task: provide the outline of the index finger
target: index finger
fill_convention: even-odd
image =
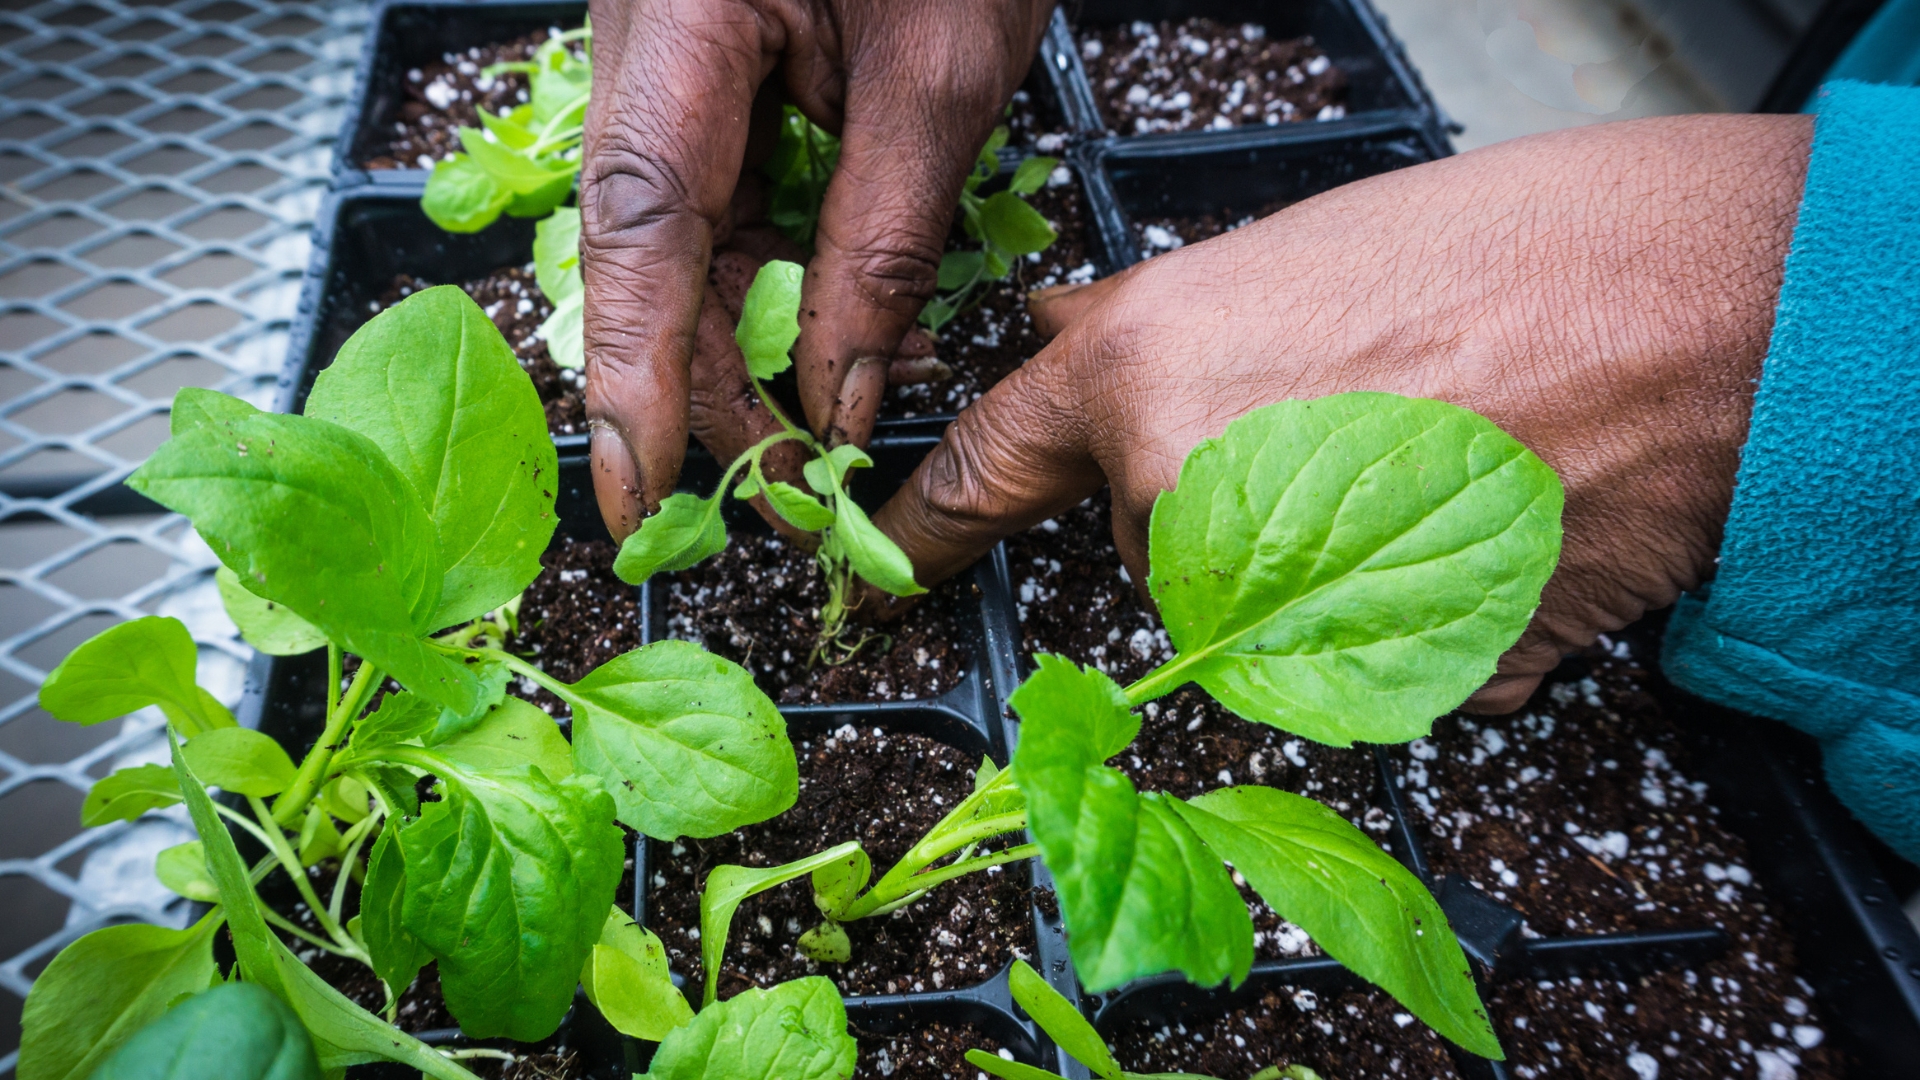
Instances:
[[[636,4],[601,24],[618,38],[598,48],[610,62],[596,65],[581,177],[582,267],[586,298],[587,405],[596,496],[609,529],[619,539],[636,530],[645,512],[673,491],[684,453],[689,426],[689,372],[715,228],[724,220],[745,152],[754,92],[773,64],[772,30],[742,0],[663,0]]]

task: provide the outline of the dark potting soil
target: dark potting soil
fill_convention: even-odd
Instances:
[[[1275,201],[1262,207],[1254,213],[1239,214],[1228,207],[1218,212],[1189,217],[1137,218],[1132,223],[1142,256],[1147,258],[1241,228],[1276,212],[1289,204],[1283,201]]]
[[[690,998],[697,999],[704,977],[698,936],[700,888],[715,865],[775,866],[853,839],[869,854],[877,880],[930,828],[971,793],[978,760],[931,738],[847,725],[830,734],[798,740],[800,788],[796,806],[773,820],[719,837],[651,844],[646,921],[665,943],[674,970],[688,976]],[[805,877],[746,900],[733,919],[719,993],[723,1000],[745,989],[814,974],[827,975],[848,995],[951,990],[985,981],[1017,956],[1032,959],[1034,946],[1026,865],[1015,863],[948,882],[897,913],[846,924],[853,958],[845,963],[814,963],[795,949],[797,939],[821,920]]]
[[[936,343],[937,358],[953,370],[952,377],[936,382],[895,388],[881,415],[909,418],[929,413],[956,412],[973,402],[1041,349],[1045,343],[1035,332],[1026,305],[1028,291],[1059,284],[1092,282],[1096,273],[1081,189],[1065,163],[1057,167],[1049,184],[1028,197],[1028,202],[1054,225],[1059,237],[1043,252],[1018,261],[1007,280],[988,284],[976,293],[979,303],[958,315],[941,330]],[[948,251],[979,250],[979,242],[969,240],[957,221],[946,245]]]
[[[1379,839],[1385,839],[1391,818],[1370,804],[1377,771],[1365,750],[1331,748],[1233,715],[1196,687],[1188,687],[1141,708],[1142,729],[1134,744],[1111,762],[1141,789],[1189,797],[1217,788],[1252,782],[1318,799]],[[1102,670],[1124,686],[1173,656],[1173,648],[1156,616],[1144,605],[1124,572],[1112,540],[1109,493],[1105,492],[1007,542],[1010,573],[1015,586],[1025,657],[1047,651]],[[1304,932],[1279,917],[1236,877],[1255,923],[1255,953],[1261,960],[1319,954]]]
[[[1305,989],[1281,988],[1265,992],[1257,1002],[1204,1019],[1162,1024],[1139,1020],[1121,1027],[1109,1041],[1122,1067],[1135,1073],[1190,1072],[1227,1080],[1242,1080],[1271,1065],[1305,1065],[1329,1080],[1400,1077],[1409,1080],[1441,1080],[1457,1076],[1444,1041],[1382,992],[1354,990],[1324,994]]]
[[[1182,21],[1136,22],[1104,29],[1083,29],[1077,34],[1088,77],[1109,129],[1125,134],[1226,129],[1240,126],[1344,118],[1345,76],[1309,38],[1271,40],[1258,24],[1233,24],[1199,18]]]
[[[826,601],[826,586],[812,555],[777,537],[730,533],[727,550],[690,569],[665,576],[667,637],[691,641],[748,668],[763,691],[782,704],[822,704],[861,701],[926,701],[945,693],[964,681],[972,660],[965,614],[976,586],[964,576],[935,587],[906,617],[881,627],[864,630],[874,636],[850,661],[832,666],[808,662],[818,635],[817,609]]]
[[[531,379],[545,411],[551,435],[583,434],[587,429],[584,407],[585,374],[556,365],[537,330],[553,310],[538,285],[530,262],[523,267],[503,267],[482,278],[459,284],[496,325]],[[408,296],[436,284],[402,273],[379,299],[369,304],[369,315],[377,314]]]
[[[543,570],[522,596],[518,632],[511,636],[505,647],[561,680],[574,683],[600,665],[641,645],[640,590],[619,580],[611,570],[619,548],[609,541],[583,541],[561,538],[542,555]],[[508,691],[535,704],[552,715],[566,717],[570,711],[558,698],[526,677],[510,681]]]
[[[529,101],[529,85],[526,75],[512,72],[489,77],[482,72],[493,63],[527,61],[550,34],[543,29],[502,44],[446,53],[440,61],[406,72],[402,82],[406,96],[392,113],[377,120],[377,127],[389,136],[385,149],[361,164],[368,169],[428,169],[461,149],[456,133],[458,127],[481,127],[477,109],[483,107],[497,116]]]
[[[1014,92],[1010,102],[1005,122],[1009,129],[1009,146],[1034,153],[1057,156],[1068,145],[1070,133],[1062,117],[1025,89]]]
[[[1001,1044],[972,1025],[932,1022],[895,1035],[884,1035],[862,1030],[857,1023],[849,1026],[859,1043],[859,1055],[854,1076],[864,1080],[973,1080],[981,1071],[964,1060],[967,1049],[978,1049],[991,1053],[999,1052]]]
[[[1622,1064],[1680,1080],[1736,1074],[1785,1077],[1789,1065],[1802,1080],[1839,1075],[1807,986],[1795,977],[1794,950],[1763,887],[1746,867],[1744,844],[1720,825],[1704,784],[1688,781],[1688,754],[1653,689],[1659,677],[1647,663],[1656,646],[1637,639],[1605,639],[1546,683],[1520,711],[1505,717],[1443,717],[1431,737],[1394,752],[1416,825],[1432,834],[1427,846],[1436,872],[1458,872],[1525,915],[1530,936],[1718,926],[1733,939],[1727,955],[1689,970],[1670,970],[1630,984],[1603,978],[1516,983],[1501,987],[1489,1004],[1521,1075],[1612,1076]]]

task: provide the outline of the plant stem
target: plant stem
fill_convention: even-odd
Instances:
[[[292,879],[303,900],[327,934],[340,948],[341,952],[371,966],[370,959],[359,945],[346,935],[327,907],[321,903],[299,859],[276,824],[265,804],[257,796],[247,796],[248,803],[259,820],[266,826],[266,839],[269,847],[279,859],[283,868]]]
[[[359,713],[368,697],[381,680],[381,673],[377,667],[364,659],[344,697],[330,710],[324,730],[301,764],[292,785],[275,802],[271,820],[283,826],[289,824],[303,812],[323,783],[334,753],[351,723]]]
[[[263,903],[260,907],[263,917],[269,924],[315,947],[334,955],[357,959],[342,951],[338,946],[319,937],[301,928]]]
[[[340,860],[340,866],[328,907],[329,913],[337,924],[341,919],[346,884],[349,880],[357,863],[360,848],[372,831],[371,824],[377,823],[379,819],[370,814],[352,827],[347,834],[347,846]]]
[[[1151,671],[1125,688],[1124,693],[1131,708],[1158,698],[1177,689],[1188,681],[1183,673],[1196,657],[1206,655],[1201,653],[1189,654],[1183,653]]]
[[[328,641],[328,679],[326,699],[326,716],[332,716],[338,706],[342,687],[344,652],[336,643]]]
[[[511,1062],[519,1061],[518,1056],[512,1053],[490,1048],[468,1048],[457,1050],[439,1050],[440,1055],[452,1060],[462,1060],[480,1058],[496,1059]]]
[[[904,855],[877,883],[833,918],[843,922],[878,914],[883,907],[889,910],[911,900],[911,895],[976,869],[1033,855],[1032,849],[1011,857],[1002,852],[959,862],[938,871],[922,872],[944,857],[988,838],[1024,829],[1028,823],[1025,809],[984,818],[976,817],[983,803],[1013,784],[1011,765],[995,775],[939,822]],[[966,870],[951,872],[958,866],[968,866]],[[1009,850],[1022,851],[1030,844]]]

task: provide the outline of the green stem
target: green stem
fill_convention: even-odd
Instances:
[[[344,652],[337,644],[328,641],[328,679],[326,699],[326,715],[331,717],[338,707],[342,687]]]
[[[842,922],[869,916],[885,905],[897,906],[911,893],[922,890],[931,876],[921,873],[939,860],[970,845],[995,836],[1024,829],[1028,823],[1025,809],[982,819],[977,817],[980,806],[1013,783],[1012,766],[1000,771],[949,813],[924,836],[876,883],[835,918]],[[943,876],[933,883],[951,879]]]
[[[819,446],[810,433],[796,426],[780,406],[772,399],[758,378],[749,374],[749,380],[763,406],[780,422],[785,430],[784,434],[768,437],[748,453],[762,452],[773,443],[789,438],[798,438],[818,453]]]
[[[1135,707],[1168,694],[1190,681],[1183,673],[1199,654],[1182,654],[1151,671],[1125,688],[1124,692],[1130,707]]]
[[[371,965],[370,958],[342,929],[326,906],[321,903],[297,855],[286,841],[286,837],[273,822],[271,813],[257,796],[247,796],[247,800],[257,818],[266,826],[266,841],[295,885],[303,900],[327,934],[340,948],[343,954],[353,957]]]
[[[910,880],[913,890],[910,894],[891,901],[882,901],[863,917],[887,915],[941,884],[991,867],[1035,857],[1040,854],[1037,844],[1029,843],[1008,848],[1002,851],[961,861],[913,876]]]
[[[346,884],[350,879],[357,862],[360,849],[368,835],[372,832],[371,825],[379,820],[370,814],[352,827],[345,838],[347,845],[341,859],[332,894],[329,899],[328,912],[337,924],[341,921]]]
[[[481,1058],[494,1059],[510,1062],[514,1062],[519,1060],[518,1056],[512,1053],[490,1048],[468,1048],[456,1050],[440,1050],[439,1053],[450,1060],[461,1060]]]
[[[342,951],[338,946],[303,929],[263,904],[261,910],[264,919],[271,925],[315,947],[334,955],[357,959]]]
[[[334,753],[354,718],[358,715],[368,697],[381,680],[379,668],[364,659],[344,697],[330,712],[323,732],[302,762],[292,785],[275,801],[272,820],[282,826],[290,824],[304,811],[323,783]]]
[[[249,819],[217,801],[214,805],[216,812],[230,821],[238,825],[248,832],[272,852],[273,846],[272,841],[266,832]]]

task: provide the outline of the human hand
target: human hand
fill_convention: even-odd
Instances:
[[[878,0],[606,0],[594,0],[595,84],[581,177],[583,275],[586,292],[587,399],[596,494],[613,535],[624,538],[674,488],[692,418],[689,407],[699,385],[692,359],[712,317],[702,312],[711,252],[732,232],[736,188],[749,157],[751,118],[777,119],[778,101],[758,91],[777,67],[786,96],[810,118],[842,136],[840,163],[826,194],[803,293],[802,332],[794,354],[806,421],[829,441],[865,443],[900,345],[933,287],[963,177],[1030,62],[1051,7],[1051,0],[967,0],[963,3],[893,4]],[[703,424],[733,423],[725,408]],[[724,383],[704,396],[726,402]]]
[[[967,567],[1001,538],[1061,512],[1111,482],[1116,544],[1134,582],[1146,581],[1146,525],[1156,496],[1174,485],[1187,451],[1247,411],[1274,401],[1369,389],[1449,401],[1486,415],[1557,470],[1566,490],[1563,555],[1530,626],[1467,707],[1491,713],[1516,709],[1563,654],[1672,600],[1710,575],[1727,512],[1804,180],[1812,123],[1802,116],[1696,116],[1625,122],[1526,138],[1344,186],[1223,236],[1152,259],[1110,284],[1035,299],[1037,324],[1067,327],[1059,338],[960,417],[908,484],[874,519],[912,557],[923,585]]]

